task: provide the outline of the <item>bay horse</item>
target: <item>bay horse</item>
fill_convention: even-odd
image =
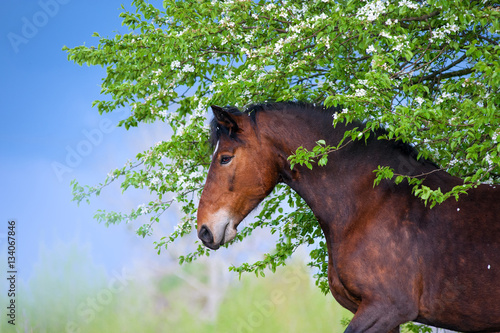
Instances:
[[[235,238],[238,225],[279,183],[285,183],[298,193],[311,208],[323,231],[328,249],[328,279],[331,292],[337,301],[355,314],[345,332],[398,332],[400,324],[411,321],[463,332],[500,331],[500,186],[480,185],[460,197],[458,201],[449,199],[431,209],[412,193],[412,188],[406,181],[397,185],[391,180],[385,180],[374,187],[374,171],[379,166],[390,166],[397,172],[417,176],[426,174],[424,184],[433,189],[449,190],[464,181],[441,170],[431,161],[417,158],[416,150],[410,145],[392,140],[378,140],[376,132],[366,140],[354,141],[329,155],[329,162],[324,166],[316,166],[311,170],[298,164],[291,170],[288,158],[300,145],[311,151],[317,140],[325,140],[328,145],[336,146],[343,137],[345,131],[355,127],[364,128],[361,122],[332,126],[332,116],[338,109],[300,103],[285,102],[250,106],[243,112],[233,107],[222,108],[212,105],[211,139],[215,149],[199,205],[197,219],[197,233],[204,245],[214,250]]]

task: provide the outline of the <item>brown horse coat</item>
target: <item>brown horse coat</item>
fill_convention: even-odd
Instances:
[[[215,249],[235,238],[240,221],[267,196],[278,182],[286,183],[305,199],[317,218],[325,235],[329,257],[328,276],[331,291],[337,302],[356,314],[345,332],[380,332],[397,331],[400,324],[410,321],[461,331],[500,331],[500,186],[481,185],[456,200],[450,199],[431,209],[411,193],[411,187],[406,184],[395,185],[392,181],[383,181],[379,186],[373,187],[374,171],[379,165],[392,167],[399,174],[426,175],[424,184],[434,189],[441,188],[444,193],[463,181],[437,169],[436,165],[426,160],[417,161],[415,152],[409,145],[372,138],[351,143],[330,155],[327,166],[315,166],[312,170],[298,166],[291,170],[287,157],[301,145],[311,150],[317,140],[324,139],[328,145],[336,145],[341,139],[345,130],[362,124],[332,127],[332,113],[320,107],[291,103],[278,103],[270,105],[255,105],[244,113],[232,108],[224,109],[214,106],[213,137],[216,148],[198,209],[198,235],[206,246]]]

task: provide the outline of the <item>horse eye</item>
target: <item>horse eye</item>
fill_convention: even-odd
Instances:
[[[227,164],[232,160],[233,156],[225,156],[225,155],[221,157],[221,161],[220,162],[222,165]]]

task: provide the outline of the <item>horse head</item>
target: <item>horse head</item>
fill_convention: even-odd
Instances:
[[[266,136],[258,132],[255,115],[241,112],[235,108],[224,109],[216,106],[212,106],[214,117],[211,125],[212,129],[212,143],[215,147],[211,163],[198,208],[197,223],[198,236],[206,246],[212,249],[217,249],[222,245],[232,240],[236,237],[238,225],[272,190],[279,181],[279,168],[276,157],[271,148],[266,141]]]

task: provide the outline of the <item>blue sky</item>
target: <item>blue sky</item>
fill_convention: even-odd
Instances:
[[[135,226],[115,226],[108,229],[91,218],[97,208],[131,210],[143,201],[142,193],[122,197],[117,189],[88,204],[77,206],[71,199],[70,181],[75,178],[83,184],[93,185],[103,180],[108,171],[124,164],[127,159],[158,141],[166,138],[167,131],[162,124],[149,125],[127,131],[115,127],[116,123],[126,115],[127,109],[120,114],[100,116],[95,108],[91,107],[93,101],[100,98],[100,83],[106,71],[99,67],[79,66],[67,60],[67,54],[61,50],[63,46],[96,45],[99,39],[90,36],[97,31],[103,36],[112,36],[117,31],[126,32],[119,18],[121,3],[130,8],[129,2],[117,1],[79,1],[57,0],[19,1],[7,0],[0,3],[1,26],[0,49],[2,118],[0,136],[0,236],[0,249],[4,248],[8,219],[17,219],[17,250],[19,276],[25,279],[30,277],[41,247],[49,248],[59,242],[75,242],[79,244],[90,244],[94,260],[109,270],[121,267],[142,251],[154,253],[151,239],[138,239],[134,233]],[[165,216],[165,220],[176,220],[174,212]],[[66,166],[62,171],[54,166]],[[2,253],[0,260],[7,260]]]

